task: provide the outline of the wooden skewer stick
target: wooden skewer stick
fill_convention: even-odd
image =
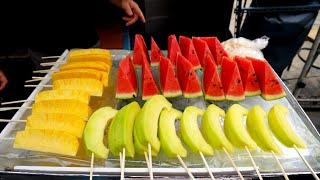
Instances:
[[[146,152],[144,152],[145,158],[149,172],[150,179],[153,179],[153,174],[150,166],[150,162],[148,157],[148,153]]]
[[[223,150],[227,156],[232,165],[236,171],[239,176],[241,180],[245,180],[244,179],[239,169],[236,165],[234,161],[232,160],[231,156],[227,150],[223,147]]]
[[[14,101],[2,102],[1,105],[6,105],[19,103],[23,103],[29,101],[27,100],[16,100],[18,101]],[[32,99],[32,101],[33,101],[33,100]]]
[[[92,180],[93,176],[93,172],[94,158],[94,153],[91,154],[91,158],[90,171],[90,178],[88,179]]]
[[[18,110],[22,108],[29,109],[33,108],[31,107],[2,107],[1,109],[0,107],[0,111],[7,111],[14,110]]]
[[[54,59],[62,57],[60,56],[45,56],[41,57],[41,59]]]
[[[32,76],[32,80],[33,79],[45,78],[43,76]]]
[[[123,148],[122,157],[121,159],[120,157],[121,164],[120,162],[121,170],[121,180],[124,180],[124,176],[125,164],[125,148]],[[121,155],[121,152],[120,153]]]
[[[47,78],[35,78],[37,79],[27,80],[26,79],[25,83],[35,82],[39,81],[43,81],[42,80]]]
[[[8,123],[13,122],[26,122],[26,120],[16,120],[4,119],[0,119],[0,122],[10,122]]]
[[[189,169],[186,165],[183,160],[180,156],[181,155],[177,155],[177,157],[181,164],[188,174],[190,178],[190,179],[194,180],[195,179],[193,175]]]
[[[52,71],[55,71],[50,69],[47,69],[43,70],[36,70],[32,72],[35,73],[45,73],[45,74]]]
[[[215,180],[214,175],[213,177],[212,171],[211,171],[209,166],[202,152],[200,150],[199,153],[202,159],[209,174],[212,180]]]
[[[24,87],[39,87],[37,86],[45,87],[49,87],[50,88],[54,86],[50,85],[41,85],[37,84],[39,85],[24,85]]]
[[[9,141],[16,139],[12,137],[3,137],[5,138],[0,138],[0,140]]]
[[[259,180],[263,180],[262,176],[261,175],[255,162],[250,151],[249,150],[247,146],[245,146],[245,148],[250,158],[252,164],[259,178]]]
[[[150,171],[151,169],[150,174],[151,174],[150,179],[153,180],[153,172],[152,161],[152,157],[151,146],[149,142],[148,144],[148,151],[149,161]]]
[[[289,180],[288,176],[284,169],[284,168],[281,163],[280,161],[274,152],[275,151],[271,151],[272,154],[276,161],[282,172],[285,179],[285,180]]]
[[[316,173],[315,173],[313,169],[304,157],[300,152],[296,145],[293,146],[297,153],[298,153],[300,157],[303,161],[312,174],[315,179],[318,180],[319,180],[319,178]]]

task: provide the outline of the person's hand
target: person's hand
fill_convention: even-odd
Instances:
[[[139,19],[143,22],[145,23],[145,18],[138,4],[132,0],[111,0],[111,3],[124,10],[127,16],[125,16],[122,18],[125,22],[126,20],[126,26],[129,26],[133,24]]]
[[[0,91],[2,91],[6,86],[8,82],[8,81],[4,73],[0,70]]]

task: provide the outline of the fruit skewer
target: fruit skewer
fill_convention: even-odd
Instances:
[[[93,178],[93,174],[94,160],[94,153],[91,153],[90,169],[89,174],[89,179],[92,180]]]
[[[124,176],[125,164],[125,156],[126,156],[125,152],[125,148],[124,147],[121,154],[121,152],[119,153],[120,161],[121,172],[120,175],[121,173],[121,178],[119,179],[124,180]]]

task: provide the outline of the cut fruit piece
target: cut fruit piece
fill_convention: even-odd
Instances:
[[[197,123],[198,116],[202,116],[204,112],[204,111],[196,107],[192,106],[188,106],[184,111],[181,120],[181,125],[180,129],[181,133],[181,136],[183,140],[190,148],[194,153],[197,153],[202,152],[204,155],[211,156],[213,155],[213,150],[211,146],[207,143],[202,135]]]
[[[155,95],[159,94],[159,91],[155,81],[152,74],[151,69],[148,62],[145,60],[143,60],[142,69],[142,73],[141,78],[142,76],[142,100],[146,100],[150,98]]]
[[[209,105],[203,116],[203,117],[201,125],[201,131],[206,141],[215,149],[221,149],[225,148],[228,152],[232,153],[234,150],[234,148],[225,135],[222,127],[220,123],[220,118],[224,118],[225,114],[224,110],[213,104]]]
[[[243,87],[239,70],[237,65],[235,61],[233,61],[226,57],[223,57],[223,61],[221,67],[222,68],[221,73],[221,79],[226,97],[227,100],[238,101],[244,100],[245,98],[244,90]]]
[[[33,114],[28,117],[27,120],[25,130],[32,129],[46,129],[60,131],[68,133],[75,136],[79,138],[82,138],[83,131],[85,126],[85,121],[80,117],[76,115],[70,114],[61,114],[53,113],[47,114],[49,113],[45,113],[41,114]]]
[[[182,114],[181,112],[175,109],[171,108],[172,109],[166,109],[162,110],[160,117],[159,124],[159,136],[161,144],[161,147],[167,156],[171,158],[175,158],[179,155],[181,157],[186,157],[187,155],[187,151],[182,144],[181,140],[179,138],[176,133],[175,124],[175,120],[181,118]]]
[[[168,59],[164,57],[160,57],[160,65],[159,69],[160,79],[161,90],[163,95],[168,98],[169,97],[176,97],[182,95],[182,92],[177,78],[174,71],[174,67],[169,59]]]
[[[275,153],[280,154],[282,153],[280,148],[279,147],[276,143],[274,138],[267,124],[266,123],[266,114],[262,108],[258,105],[252,107],[247,116],[247,120],[246,123],[248,131],[250,135],[255,141],[259,147],[265,151],[271,151]]]
[[[96,61],[86,61],[84,62],[73,62],[69,63],[69,62],[65,64],[61,65],[60,70],[62,71],[76,69],[92,69],[99,70],[105,72],[109,72],[111,67],[107,64],[102,62]]]
[[[164,56],[161,51],[160,49],[153,38],[151,36],[151,55],[150,59],[151,63],[151,66],[158,66],[160,61],[160,57],[164,57]]]
[[[160,149],[160,142],[157,135],[158,133],[158,124],[159,118],[161,111],[165,108],[171,108],[172,105],[164,96],[160,95],[156,95],[152,97],[147,101],[146,101],[144,105],[139,113],[136,118],[134,126],[134,140],[136,151],[136,153],[144,155],[144,152],[148,152],[148,144],[152,145],[151,146],[152,151],[152,155],[156,156],[158,153]]]
[[[116,114],[117,110],[113,109],[110,107],[103,107],[94,112],[88,121],[84,131],[84,143],[87,149],[88,150],[95,154],[96,157],[104,159],[107,159],[109,151],[109,150],[104,144],[104,134],[108,125],[113,118]]]
[[[122,154],[124,147],[125,149],[125,156],[134,158],[135,152],[133,141],[133,128],[135,119],[137,115],[140,110],[140,106],[137,102],[133,102],[121,108],[117,113],[115,117],[112,121],[108,131],[108,146],[110,150],[111,153],[115,156],[119,156],[120,151]]]
[[[239,148],[244,148],[246,147],[253,150],[257,148],[257,145],[251,137],[247,131],[245,127],[242,122],[244,117],[248,114],[248,110],[238,104],[233,104],[227,111],[224,123],[224,130],[225,134],[231,143],[235,146]]]
[[[103,94],[103,85],[101,81],[95,79],[85,78],[73,78],[69,79],[63,79],[57,80],[53,82],[53,89],[56,90],[77,90],[84,91],[88,92],[91,96],[102,96]]]
[[[91,108],[86,104],[82,102],[75,100],[48,100],[46,101],[42,101],[34,103],[32,107],[32,114],[51,113],[52,113],[73,114],[78,116],[85,120],[91,115]]]
[[[205,94],[205,99],[208,100],[220,101],[225,99],[223,88],[218,72],[217,66],[213,60],[208,54],[205,59],[205,61],[206,67],[204,68],[203,79],[203,86]]]
[[[197,38],[193,37],[192,40],[194,46],[198,57],[201,64],[202,68],[205,68],[205,59],[208,54],[211,58],[212,59],[214,59],[214,57],[213,57],[207,44],[206,41],[204,41],[199,38]]]
[[[80,62],[93,61],[97,61],[105,63],[109,65],[110,66],[112,66],[112,58],[111,53],[109,50],[103,49],[94,48],[90,49],[85,49],[71,50],[67,58],[67,62]]]
[[[175,35],[170,35],[168,38],[168,56],[167,56],[171,61],[173,65],[176,65],[177,57],[178,54],[182,52],[181,51],[179,45],[179,44]]]
[[[262,97],[266,100],[272,100],[281,98],[286,96],[286,94],[280,82],[272,68],[266,60],[260,60],[249,57],[247,58],[251,60],[251,61],[259,81],[260,88],[262,93]]]
[[[189,38],[184,36],[180,36],[179,39],[179,43],[182,55],[188,59],[194,67],[194,69],[197,69],[201,68],[200,62],[193,44],[192,40]]]
[[[52,153],[71,156],[76,156],[79,146],[78,138],[77,137],[64,132],[59,131],[47,130],[43,130],[34,129],[30,130],[18,131],[16,135],[13,147],[17,149],[22,149],[43,152],[48,153]]]
[[[288,147],[293,147],[295,146],[299,148],[306,148],[306,145],[304,141],[297,135],[292,127],[288,121],[288,111],[287,107],[284,106],[279,104],[275,104],[271,109],[268,114],[268,120],[269,126],[273,133],[281,143]]]
[[[146,44],[142,35],[140,34],[136,34],[135,37],[134,47],[133,58],[133,63],[135,67],[141,67],[144,59],[147,59],[145,60],[149,61],[148,50]]]
[[[245,95],[248,96],[253,96],[261,94],[261,93],[258,80],[252,64],[251,61],[245,58],[237,56],[235,56],[234,60],[236,61],[238,66],[241,77],[242,83],[243,83],[243,87],[245,91]]]
[[[117,76],[116,87],[116,98],[119,99],[128,99],[132,98],[137,97],[138,89],[136,73],[133,65],[131,60],[129,56],[128,56],[120,62],[119,65]]]
[[[224,49],[222,45],[218,39],[219,38],[213,37],[201,37],[199,38],[207,42],[207,44],[213,56],[215,61],[218,66],[221,65],[223,58],[224,57],[228,57],[228,54]]]
[[[193,65],[184,57],[180,54],[178,54],[177,59],[177,67],[176,65],[177,70],[177,74],[180,86],[182,90],[183,94],[185,98],[192,98],[202,96],[202,91],[199,80],[196,73],[193,68]]]
[[[35,98],[35,102],[45,101],[50,100],[76,100],[86,104],[89,104],[90,99],[90,95],[85,91],[73,90],[46,90],[38,93]]]

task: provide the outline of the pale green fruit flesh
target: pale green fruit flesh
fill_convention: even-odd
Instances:
[[[96,157],[105,159],[108,157],[108,153],[109,151],[107,147],[106,148],[103,142],[105,130],[108,124],[116,114],[118,110],[115,110],[110,107],[103,107],[94,112],[89,119],[86,126],[84,130],[84,141],[86,148],[90,151],[95,154]]]
[[[188,106],[184,111],[181,120],[181,132],[182,138],[184,141],[190,148],[194,153],[202,152],[204,155],[208,155],[209,156],[213,155],[213,150],[211,146],[206,142],[201,133],[197,123],[197,117],[203,115],[204,111],[198,108],[193,106]]]
[[[248,110],[238,104],[233,104],[227,111],[224,123],[224,130],[227,137],[231,143],[235,146],[239,148],[244,148],[246,147],[253,150],[257,148],[257,146],[253,139],[250,136],[246,129],[246,128],[242,122],[243,117],[248,114]]]
[[[293,147],[295,145],[300,148],[306,148],[306,144],[305,143],[295,132],[289,123],[287,119],[288,109],[282,105],[278,104],[275,104],[271,109],[268,114],[268,122],[271,129],[273,133],[277,138],[280,142],[289,147]]]
[[[229,141],[225,135],[223,131],[223,129],[220,123],[220,118],[225,116],[225,114],[224,110],[212,104],[212,105],[208,106],[208,107],[203,116],[201,127],[201,129],[203,136],[208,143],[214,148],[219,149],[225,148],[228,152],[232,153],[234,150],[233,146]]]
[[[134,148],[133,139],[133,129],[134,121],[137,115],[140,110],[140,106],[137,102],[133,102],[123,107],[118,111],[109,128],[108,133],[108,146],[110,150],[111,153],[115,156],[119,156],[119,152],[123,152],[123,148],[125,148],[125,155],[129,157],[134,157],[135,152]]]
[[[152,148],[153,154],[154,155],[155,155],[159,152],[160,148],[160,142],[157,136],[158,128],[158,122],[161,111],[165,108],[171,108],[172,104],[168,101],[167,101],[165,97],[161,95],[155,95],[145,102],[145,103],[141,110],[138,114],[135,121],[134,128],[134,141],[138,143],[138,144],[134,146],[140,148],[136,151],[140,154],[147,149],[148,149],[148,144],[150,144]]]
[[[266,114],[262,108],[258,105],[257,105],[253,107],[252,107],[247,116],[247,120],[246,122],[249,133],[254,140],[260,148],[266,151],[272,151],[278,154],[282,154],[280,149],[276,143],[274,138],[265,120],[266,116]]]
[[[161,147],[167,156],[172,158],[176,158],[177,156],[178,155],[182,157],[186,157],[187,156],[187,152],[185,148],[183,147],[182,143],[178,137],[176,133],[175,124],[175,120],[181,118],[182,114],[180,111],[173,109],[163,109],[160,115],[159,124],[159,136],[161,144]]]

